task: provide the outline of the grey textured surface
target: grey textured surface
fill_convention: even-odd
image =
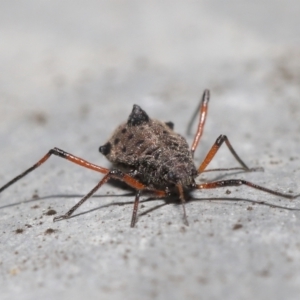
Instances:
[[[241,157],[251,166],[263,166],[265,173],[202,175],[199,181],[220,178],[242,178],[284,192],[299,193],[300,163],[300,99],[299,1],[264,1],[242,4],[238,1],[213,1],[63,1],[29,1],[22,3],[15,1],[2,1],[0,13],[1,38],[0,75],[1,111],[0,141],[1,165],[0,180],[3,184],[36,162],[51,148],[55,146],[103,166],[109,166],[98,150],[118,124],[125,121],[134,103],[139,104],[152,117],[175,122],[175,129],[184,135],[186,126],[204,88],[211,88],[211,101],[204,135],[195,156],[198,165],[219,134],[226,134]],[[129,228],[134,197],[118,187],[106,185],[69,220],[55,223],[47,213],[52,208],[59,214],[64,213],[97,183],[101,177],[94,172],[81,168],[54,156],[40,169],[0,194],[1,237],[0,252],[0,299],[284,299],[299,299],[300,287],[300,199],[290,201],[243,187],[193,193],[194,200],[186,204],[190,227],[183,226],[181,205],[172,204],[164,205],[164,200],[153,200],[142,203],[136,229]],[[215,158],[212,167],[224,167],[237,165],[225,147]]]

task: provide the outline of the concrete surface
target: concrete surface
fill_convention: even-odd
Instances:
[[[195,156],[197,166],[219,134],[227,134],[236,150],[249,165],[265,167],[265,173],[234,173],[205,174],[199,178],[199,182],[221,178],[242,178],[284,192],[299,193],[300,165],[299,145],[300,122],[300,37],[300,1],[256,1],[248,2],[215,0],[211,1],[17,1],[2,1],[0,12],[1,40],[0,71],[0,119],[1,185],[33,164],[51,148],[55,146],[103,166],[110,166],[98,150],[118,124],[126,120],[134,103],[139,104],[152,117],[175,122],[175,128],[182,135],[205,87],[211,89],[211,99],[205,133]],[[141,204],[139,219],[135,230],[129,227],[134,197],[121,188],[106,185],[69,220],[53,223],[52,209],[59,215],[68,210],[99,181],[101,175],[74,165],[57,157],[51,157],[47,163],[0,195],[0,223],[1,229],[0,258],[0,299],[269,299],[300,299],[300,199],[289,201],[245,187],[193,192],[193,199],[186,205],[190,226],[183,226],[181,206],[174,203],[167,204],[162,200],[145,201]],[[211,167],[237,166],[225,146],[216,157]]]

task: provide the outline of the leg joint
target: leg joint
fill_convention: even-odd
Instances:
[[[125,174],[121,171],[117,169],[112,169],[112,171],[111,169],[109,173],[113,176],[112,177],[122,178],[124,175]]]
[[[222,134],[217,138],[216,143],[217,146],[221,146],[222,143],[226,140],[228,140],[227,136]]]
[[[56,148],[51,149],[49,152],[49,154],[53,154],[63,158],[66,158],[67,157],[67,153],[64,151],[60,149],[55,147]]]

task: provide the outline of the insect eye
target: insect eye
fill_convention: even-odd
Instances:
[[[174,123],[170,121],[169,122],[165,122],[165,123],[170,129],[174,130]]]
[[[99,147],[99,151],[104,155],[108,155],[110,153],[111,149],[111,143],[107,142],[109,143],[107,143],[104,145]]]

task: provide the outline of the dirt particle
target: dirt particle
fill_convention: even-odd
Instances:
[[[50,228],[48,228],[44,233],[45,235],[49,235],[54,233],[58,231],[57,230]]]
[[[270,275],[270,274],[269,270],[265,270],[267,269],[261,271],[261,273],[260,271],[258,275],[262,277],[269,277]]]
[[[36,112],[31,115],[31,120],[35,123],[42,126],[46,124],[47,123],[47,119],[48,119],[46,114],[42,112]]]
[[[36,193],[35,192],[32,196],[32,199],[39,199],[39,195]]]
[[[10,275],[12,275],[14,276],[20,273],[20,269],[18,268],[13,268],[9,271]]]
[[[50,216],[52,215],[55,215],[57,212],[55,210],[51,209],[49,210],[44,214]]]
[[[225,193],[225,194],[229,194],[227,195],[231,194],[231,191],[227,189]]]
[[[89,105],[85,104],[84,104],[80,106],[79,110],[79,114],[82,119],[85,119],[88,115],[90,111],[90,109]]]
[[[282,163],[282,161],[281,160],[275,161],[277,160],[272,160],[271,159],[270,164],[275,165]]]
[[[241,229],[243,226],[242,224],[238,223],[234,225],[232,229],[235,230]]]
[[[199,276],[197,279],[197,280],[199,283],[204,285],[208,283],[208,279],[207,278],[203,276]]]
[[[253,207],[249,206],[247,208],[248,211],[252,211],[253,209]]]
[[[17,234],[21,234],[25,231],[23,230],[25,229],[19,228],[15,230],[15,233]]]
[[[186,227],[182,226],[180,229],[180,232],[185,233],[186,231]]]

